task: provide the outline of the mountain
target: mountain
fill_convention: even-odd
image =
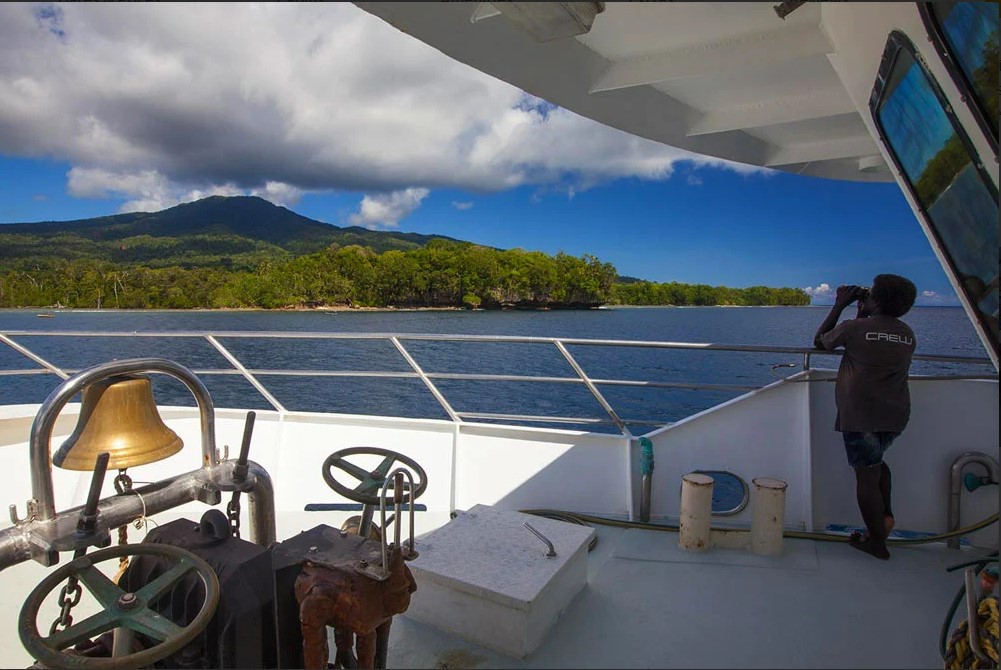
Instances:
[[[78,220],[0,224],[0,267],[17,267],[57,260],[100,260],[118,263],[138,263],[153,266],[178,265],[188,267],[219,264],[220,258],[229,267],[252,267],[262,260],[314,253],[332,244],[369,246],[379,253],[389,250],[406,250],[422,247],[434,238],[458,241],[444,236],[369,230],[360,226],[340,227],[314,220],[254,196],[213,196],[156,212],[140,212]]]

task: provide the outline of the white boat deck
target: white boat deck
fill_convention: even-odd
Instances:
[[[713,667],[752,668],[943,667],[938,645],[942,623],[963,580],[963,570],[948,572],[945,568],[986,555],[985,549],[950,550],[942,543],[891,546],[892,560],[881,562],[840,542],[785,539],[781,558],[756,557],[745,551],[716,549],[699,555],[677,548],[678,533],[598,525],[598,541],[588,558],[588,582],[533,653],[524,659],[502,654],[399,614],[393,621],[387,665],[391,668],[622,668]],[[961,606],[952,627],[966,616]]]
[[[587,556],[587,583],[527,658],[518,658],[440,631],[403,613],[394,619],[387,658],[389,668],[792,667],[943,667],[938,645],[943,622],[963,579],[963,572],[945,570],[997,548],[997,523],[968,533],[969,548],[951,550],[944,543],[891,545],[892,559],[885,563],[838,542],[786,538],[781,556],[767,559],[736,548],[689,554],[677,547],[677,532],[642,530],[616,522],[596,526],[598,542]],[[326,483],[320,471],[329,454],[362,445],[385,448],[417,461],[426,472],[428,487],[417,503],[426,509],[416,516],[417,550],[424,536],[447,523],[451,513],[485,505],[506,511],[557,510],[612,519],[640,518],[642,507],[641,447],[633,436],[425,419],[277,411],[258,411],[249,457],[273,479],[277,539],[281,540],[322,523],[336,528],[357,511]],[[859,523],[853,480],[834,424],[833,371],[809,368],[647,434],[657,465],[650,484],[649,516],[661,524],[679,520],[681,478],[694,470],[726,471],[749,483],[759,476],[787,481],[784,528],[801,533]],[[912,385],[913,420],[891,455],[897,531],[918,535],[949,532],[950,468],[969,451],[997,458],[998,386],[996,379],[915,378]],[[8,473],[4,494],[24,516],[25,502],[35,496],[29,460],[29,436],[39,405],[11,405],[0,408],[0,469]],[[0,571],[0,657],[6,667],[25,667],[33,662],[17,638],[18,612],[31,589],[49,570],[25,559]],[[175,456],[129,470],[137,485],[178,476],[203,463],[201,415],[197,407],[159,406],[161,416],[185,441]],[[67,511],[84,503],[92,473],[51,469],[56,510]],[[969,528],[997,514],[998,496],[992,486],[962,493],[958,528]],[[239,445],[247,423],[245,409],[215,409],[216,449]],[[198,519],[208,507],[194,500],[149,517],[160,525],[179,517]],[[51,444],[59,444],[76,426],[80,405],[68,404],[53,425]],[[753,522],[753,504],[714,521],[714,526],[747,529]],[[37,619],[45,625],[58,615],[53,596]],[[353,464],[370,471],[383,457],[371,454]],[[73,615],[82,617],[93,604],[87,599]],[[106,476],[102,499],[115,495]],[[144,533],[133,528],[129,541],[140,542]]]

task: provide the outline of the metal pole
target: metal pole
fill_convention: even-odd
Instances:
[[[999,482],[999,466],[998,462],[986,454],[978,452],[965,452],[954,461],[950,470],[950,484],[949,491],[947,532],[951,532],[960,528],[961,514],[962,473],[966,466],[972,463],[980,464],[988,471],[988,475],[993,482]],[[947,538],[947,547],[951,549],[960,549],[960,536]]]
[[[209,468],[201,468],[131,490],[131,494],[111,496],[99,502],[95,537],[102,530],[117,528],[145,515],[151,516],[195,500],[214,506],[221,502],[221,490],[239,487],[247,492],[251,501],[250,518],[254,542],[266,547],[276,541],[274,494],[271,480],[264,467],[252,461],[248,461],[248,478],[240,485],[233,478],[235,462],[227,461]],[[0,570],[31,558],[36,558],[48,566],[56,563],[41,561],[43,552],[76,550],[77,545],[86,546],[87,539],[77,539],[76,528],[83,507],[79,506],[60,512],[49,520],[27,521],[0,531]]]

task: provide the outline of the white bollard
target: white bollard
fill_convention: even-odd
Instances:
[[[758,555],[780,555],[782,551],[786,482],[778,479],[760,477],[752,480],[753,487],[751,493],[752,521],[750,533],[750,551]]]
[[[712,498],[714,479],[708,475],[697,473],[690,473],[683,476],[681,497],[680,512],[679,546],[685,549],[697,551],[705,551],[710,548],[711,532],[710,526],[712,507]]]

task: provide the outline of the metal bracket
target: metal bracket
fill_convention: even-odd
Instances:
[[[37,515],[37,501],[33,499],[29,499],[26,503],[26,518],[22,520],[18,516],[16,503],[9,506],[9,512],[12,523],[16,526],[34,521]]]

